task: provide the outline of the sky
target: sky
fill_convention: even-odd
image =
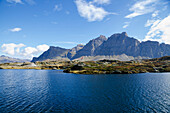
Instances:
[[[108,37],[115,33],[127,32],[129,37],[133,37],[141,41],[148,41],[146,40],[158,41],[162,43],[170,44],[170,0],[0,0],[0,55],[6,55],[12,57],[28,59],[32,59],[32,57],[37,57],[45,51],[49,49],[49,46],[59,46],[65,48],[71,48],[79,44],[86,44],[90,40],[96,38],[101,35]]]

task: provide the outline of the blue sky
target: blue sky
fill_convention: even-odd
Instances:
[[[130,37],[134,37],[140,40],[140,41],[153,40],[170,44],[170,1],[168,0],[0,0],[0,40],[1,38],[0,47],[0,55],[6,55],[14,57],[23,58],[32,58],[33,56],[37,56],[49,48],[49,46],[58,46],[67,48],[71,48],[75,46],[80,43],[85,44],[90,40],[99,36],[100,35],[104,35],[107,37],[115,33],[126,31]]]

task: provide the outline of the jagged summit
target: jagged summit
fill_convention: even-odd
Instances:
[[[99,39],[103,40],[107,40],[107,38],[103,35],[101,35],[97,38],[93,40],[99,40]]]
[[[72,59],[74,59],[78,58],[82,56],[94,56],[94,53],[95,49],[99,47],[103,42],[107,40],[107,38],[105,36],[101,35],[100,36],[96,38],[91,40],[79,51],[78,51]]]
[[[128,34],[126,32],[122,32],[121,35],[128,37]]]
[[[116,33],[110,36],[111,37],[122,37],[125,38],[123,37],[128,37],[128,34],[125,32],[121,32],[123,33]]]
[[[101,55],[104,59],[104,56],[109,57],[107,56],[111,56],[118,55],[119,56],[123,54],[127,56],[136,57],[155,58],[161,57],[164,56],[169,56],[170,54],[170,45],[164,43],[160,44],[159,42],[153,41],[149,41],[141,42],[138,40],[132,37],[129,37],[126,32],[121,32],[123,33],[118,33],[114,34],[107,38],[105,36],[101,35],[98,37],[89,41],[86,45],[78,45],[75,47],[71,49],[66,49],[58,47],[51,46],[48,51],[45,52],[37,58],[35,58],[31,61],[41,61],[47,59],[67,58],[71,60],[72,60],[83,57],[83,56],[92,57],[96,57],[97,55],[98,59]]]
[[[84,46],[83,44],[79,44],[75,47],[74,47],[71,49],[70,50],[67,55],[68,58],[71,59],[72,59],[73,55],[74,57],[75,55],[77,52],[77,51],[81,50]]]

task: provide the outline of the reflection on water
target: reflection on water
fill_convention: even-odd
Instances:
[[[0,112],[57,112],[169,112],[170,108],[170,73],[163,73],[159,74],[153,73],[140,74],[124,75],[82,75],[70,74],[62,73],[62,71],[50,70],[0,70]]]

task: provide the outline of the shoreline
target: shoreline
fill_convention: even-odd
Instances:
[[[136,61],[127,61],[109,60],[91,61],[86,61],[82,62],[78,61],[42,61],[36,62],[14,63],[8,63],[0,64],[0,69],[27,69],[46,70],[57,70],[62,69],[64,73],[86,74],[129,74],[142,73],[146,73],[148,72],[153,73],[170,72],[170,56],[167,56],[159,58]]]

